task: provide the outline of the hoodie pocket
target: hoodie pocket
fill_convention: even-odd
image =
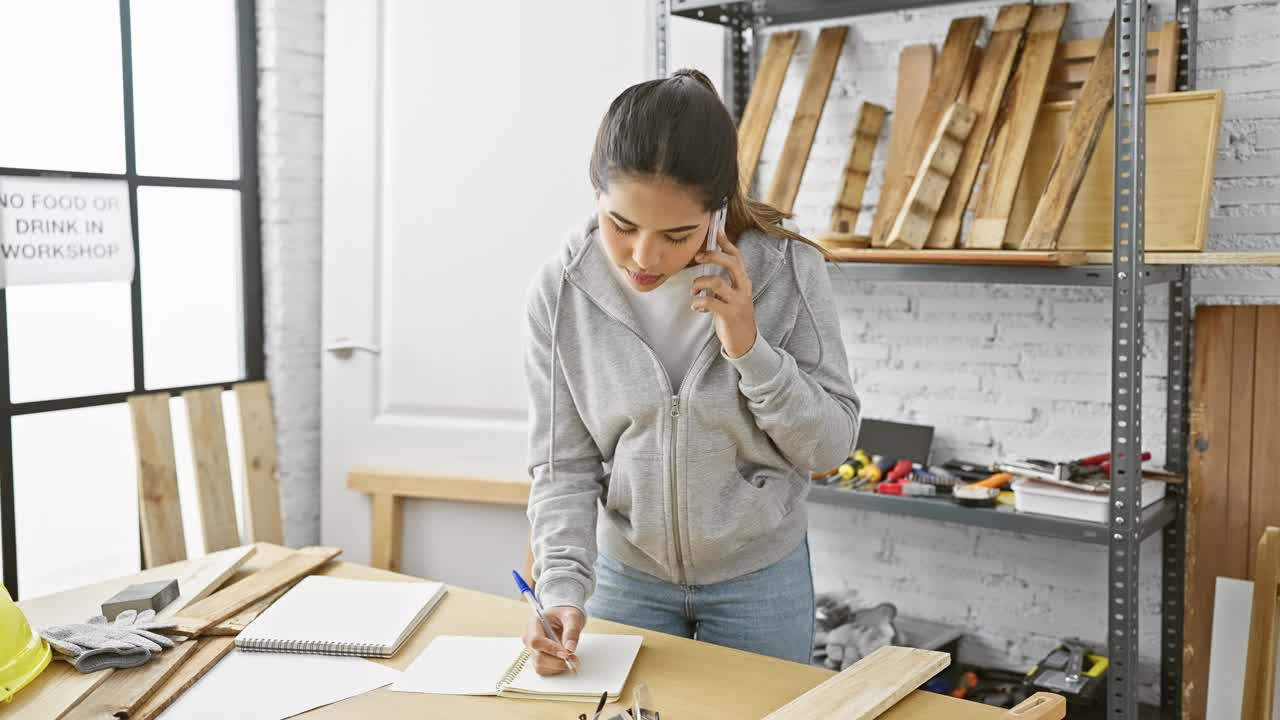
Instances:
[[[750,481],[738,470],[736,445],[724,449],[689,458],[683,481],[688,522],[687,533],[692,550],[690,561],[694,566],[713,564],[737,551],[747,544],[776,530],[786,514],[784,505],[785,479],[769,473],[754,473]]]
[[[663,566],[667,566],[668,525],[666,521],[663,482],[663,457],[657,453],[617,456],[613,459],[604,508],[605,521],[629,543]]]

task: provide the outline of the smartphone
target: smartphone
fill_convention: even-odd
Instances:
[[[709,252],[719,250],[718,239],[718,233],[725,225],[727,214],[727,205],[720,208],[713,214],[705,244],[705,250]],[[719,270],[719,266],[713,263],[703,263],[701,267],[701,274],[705,276],[713,274]],[[699,292],[699,296],[706,296],[710,292],[705,289]]]

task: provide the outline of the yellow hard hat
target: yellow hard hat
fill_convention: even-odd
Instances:
[[[50,662],[51,651],[48,645],[32,628],[5,588],[0,585],[0,703],[6,703],[11,700],[15,693],[38,676]]]

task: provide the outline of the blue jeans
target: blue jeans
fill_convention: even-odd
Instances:
[[[811,660],[815,618],[815,602],[807,539],[787,556],[770,566],[737,578],[709,585],[682,585],[668,582],[626,566],[601,554],[595,562],[596,589],[586,604],[587,615],[806,664]]]

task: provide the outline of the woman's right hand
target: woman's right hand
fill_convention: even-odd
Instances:
[[[540,675],[556,675],[568,670],[566,659],[573,661],[576,668],[580,667],[578,657],[574,654],[585,619],[584,614],[576,608],[565,606],[558,606],[544,610],[547,619],[564,643],[563,647],[552,638],[547,636],[542,624],[537,617],[532,617],[522,638],[525,645],[534,651],[534,669]]]

